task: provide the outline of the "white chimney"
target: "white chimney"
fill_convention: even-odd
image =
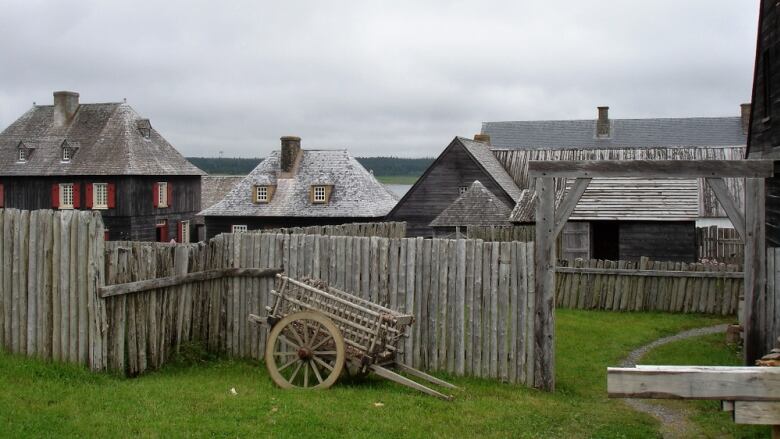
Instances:
[[[57,91],[53,93],[54,99],[54,123],[58,126],[64,126],[74,117],[79,105],[79,94],[75,92],[65,91]]]

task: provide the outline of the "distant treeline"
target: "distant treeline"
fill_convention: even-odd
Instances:
[[[373,171],[376,176],[409,176],[416,177],[422,174],[435,158],[408,158],[386,157],[358,157],[357,160],[366,168]],[[209,174],[216,175],[246,175],[258,165],[262,160],[261,158],[225,158],[203,157],[188,157],[187,159],[196,166]]]

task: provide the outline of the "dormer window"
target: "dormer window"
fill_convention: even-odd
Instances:
[[[150,139],[151,135],[151,125],[149,119],[141,119],[137,121],[137,125],[138,129],[142,136],[146,139]]]
[[[62,148],[62,161],[65,162],[69,162],[71,158],[71,153],[70,148],[68,148],[67,146]]]
[[[273,196],[275,190],[275,186],[271,185],[255,185],[253,189],[252,199],[255,204],[260,204],[269,203]]]
[[[61,162],[66,163],[71,161],[75,154],[78,148],[78,143],[71,143],[65,140],[61,144]]]
[[[310,189],[310,201],[314,204],[327,204],[329,201],[332,192],[333,186],[331,185],[312,185]]]
[[[27,152],[25,148],[20,147],[18,150],[18,162],[26,162],[27,160]]]

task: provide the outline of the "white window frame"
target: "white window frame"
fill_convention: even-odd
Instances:
[[[191,221],[187,220],[185,221],[181,221],[181,243],[190,243],[190,222]]]
[[[323,185],[314,185],[312,191],[313,189],[313,194],[312,199],[314,203],[323,203],[327,202],[326,197],[326,187]]]
[[[19,148],[18,151],[18,162],[26,162],[27,160],[27,154],[25,149],[23,148]]]
[[[71,158],[70,149],[67,147],[63,147],[62,150],[62,161],[65,162],[70,162]]]
[[[93,199],[92,201],[93,209],[108,209],[108,183],[93,183],[93,188],[92,193]]]
[[[232,225],[232,230],[231,228],[232,233],[243,233],[248,231],[248,226],[246,225]]]
[[[464,193],[468,191],[469,187],[467,186],[459,186],[458,189],[458,194],[459,196],[464,194]]]
[[[74,195],[73,191],[74,185],[73,183],[59,183],[59,209],[74,209]]]
[[[261,203],[267,203],[268,201],[268,187],[266,186],[257,186],[256,189],[256,202]]]
[[[165,208],[169,207],[168,202],[168,182],[158,182],[158,191],[157,195],[158,199],[158,208]]]

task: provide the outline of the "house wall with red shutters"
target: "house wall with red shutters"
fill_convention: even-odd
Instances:
[[[178,241],[182,238],[179,233],[181,221],[190,221],[190,232],[192,240],[196,240],[194,235],[196,227],[192,222],[196,213],[201,210],[201,176],[82,176],[6,177],[0,176],[0,207],[34,210],[39,209],[59,209],[57,191],[61,183],[74,183],[74,209],[84,210],[93,208],[90,198],[93,183],[107,183],[109,187],[109,209],[95,209],[101,212],[110,240],[155,241],[158,237],[157,224],[166,220],[167,240],[174,239]],[[157,206],[156,184],[160,182],[167,182],[169,186],[167,207]]]

